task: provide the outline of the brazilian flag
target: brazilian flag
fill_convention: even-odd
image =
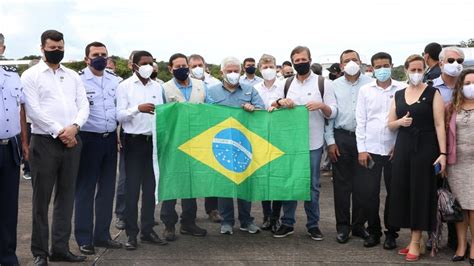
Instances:
[[[308,113],[304,106],[286,110],[277,110],[270,113],[263,110],[248,112],[240,108],[205,104],[171,103],[156,106],[155,113],[156,121],[154,139],[155,170],[157,181],[157,193],[160,201],[172,199],[209,197],[213,196],[237,198],[253,201],[262,200],[310,200],[310,169],[309,158]]]

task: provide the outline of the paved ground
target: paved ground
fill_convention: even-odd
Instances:
[[[358,238],[353,238],[346,244],[338,244],[336,240],[332,185],[329,177],[323,177],[321,192],[321,218],[320,227],[325,237],[324,241],[313,241],[307,236],[304,226],[306,219],[301,203],[297,211],[297,222],[294,235],[281,239],[275,239],[268,231],[253,235],[235,230],[233,236],[219,234],[219,226],[209,221],[203,209],[204,203],[200,199],[197,223],[208,230],[208,235],[202,238],[178,235],[178,240],[166,246],[156,246],[140,243],[136,251],[98,249],[98,255],[89,257],[83,265],[204,265],[218,264],[225,265],[298,265],[303,264],[364,265],[368,264],[379,265],[405,264],[404,258],[398,254],[396,250],[390,251],[384,250],[381,245],[369,249],[363,247],[363,241]],[[20,209],[19,214],[18,237],[19,242],[17,252],[21,265],[32,265],[32,257],[30,251],[31,221],[31,183],[22,179],[20,187]],[[448,264],[452,255],[450,250],[445,247],[435,259],[426,254],[417,264]],[[262,218],[261,206],[258,202],[253,204],[252,213],[255,217],[259,224]],[[409,242],[408,230],[402,230],[398,243],[401,248]],[[125,232],[117,230],[112,225],[111,232],[118,240],[126,242]],[[73,235],[70,242],[71,250],[79,254]],[[161,236],[164,229],[162,224],[154,228]],[[68,263],[51,263],[51,265],[65,265]],[[155,217],[159,217],[157,210]]]

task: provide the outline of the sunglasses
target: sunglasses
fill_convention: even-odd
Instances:
[[[455,63],[454,62],[455,60],[458,64],[462,64],[464,61],[464,59],[462,58],[458,58],[456,59],[452,58],[448,58],[447,61],[449,64]]]

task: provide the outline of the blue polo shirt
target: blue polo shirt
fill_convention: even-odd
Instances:
[[[252,87],[245,85],[241,84],[232,92],[228,90],[221,84],[216,84],[208,89],[208,93],[206,99],[206,103],[218,104],[221,105],[239,107],[247,103],[254,105],[258,109],[265,109],[264,104],[256,89]]]

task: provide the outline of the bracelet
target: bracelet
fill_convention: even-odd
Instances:
[[[447,155],[449,154],[441,152],[440,155],[448,156]]]

